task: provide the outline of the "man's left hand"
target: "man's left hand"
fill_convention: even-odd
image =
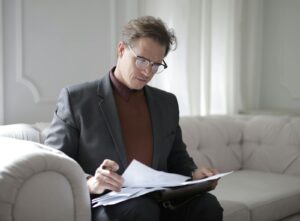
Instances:
[[[217,174],[219,172],[216,169],[212,168],[208,168],[202,167],[197,169],[193,172],[192,177],[193,180],[197,180],[212,176]],[[218,180],[214,180],[216,181],[212,181],[211,188],[212,190],[215,189],[218,183]]]

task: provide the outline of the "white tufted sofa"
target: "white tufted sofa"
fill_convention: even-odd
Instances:
[[[75,161],[58,151],[38,143],[44,139],[43,130],[39,130],[40,125],[15,124],[15,125],[0,126],[0,221],[86,221],[91,220],[90,201],[84,174],[81,168]]]
[[[198,166],[216,167],[221,172],[234,170],[234,173],[221,179],[217,188],[212,193],[216,195],[221,202],[224,209],[224,220],[229,221],[264,221],[279,220],[300,221],[300,118],[295,117],[275,116],[230,117],[226,116],[214,116],[212,117],[185,117],[181,118],[181,124],[184,140],[188,147],[188,150],[193,157]]]
[[[273,220],[292,221],[300,221],[300,118],[280,116],[255,116],[249,117],[233,116],[196,117],[181,117],[180,123],[182,128],[183,138],[188,147],[189,152],[198,166],[214,167],[223,172],[234,170],[234,173],[221,179],[217,188],[212,193],[218,197],[224,209],[224,221],[269,221]],[[90,220],[89,198],[82,170],[74,161],[60,153],[37,143],[43,143],[48,124],[40,124],[31,125],[21,124],[0,126],[0,217],[1,221],[37,220],[49,221]],[[2,137],[12,137],[25,140],[32,140],[36,143],[14,140]]]

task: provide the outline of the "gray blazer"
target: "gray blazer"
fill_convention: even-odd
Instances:
[[[119,164],[120,168],[118,172],[122,174],[128,165],[126,154],[126,150],[124,146],[118,114],[109,75],[108,74],[100,80],[95,81],[64,88],[61,92],[58,99],[57,106],[49,131],[45,144],[62,151],[77,161],[86,173],[93,175],[104,159],[110,159],[115,161]],[[152,168],[159,170],[186,175],[191,175],[191,173],[196,167],[193,161],[186,152],[186,147],[182,140],[181,130],[179,126],[179,113],[177,100],[174,95],[146,85],[144,88],[150,111],[152,122],[154,146],[153,155]]]

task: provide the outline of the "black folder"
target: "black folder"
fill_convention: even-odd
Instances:
[[[211,180],[203,182],[194,184],[192,184],[183,186],[173,187],[149,193],[149,195],[159,202],[165,207],[170,209],[174,209],[186,203],[191,200],[195,197],[207,192],[213,189],[212,184],[212,183],[217,180]]]

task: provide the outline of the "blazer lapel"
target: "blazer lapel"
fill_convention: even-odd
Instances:
[[[107,75],[101,80],[100,80],[97,92],[99,99],[99,104],[100,110],[102,113],[104,117],[106,125],[112,137],[117,152],[120,158],[121,163],[120,168],[122,165],[124,170],[127,166],[127,159],[122,136],[120,123],[118,115],[114,97],[110,81],[109,75]]]
[[[160,120],[160,116],[159,103],[155,96],[151,92],[151,88],[147,86],[145,86],[145,92],[147,99],[150,113],[152,126],[153,140],[153,145],[154,143],[153,150],[153,157],[152,166],[155,170],[156,169],[158,168],[159,158],[160,154],[159,154],[161,150],[159,149],[161,142],[161,131],[162,125],[160,124],[164,121]]]

